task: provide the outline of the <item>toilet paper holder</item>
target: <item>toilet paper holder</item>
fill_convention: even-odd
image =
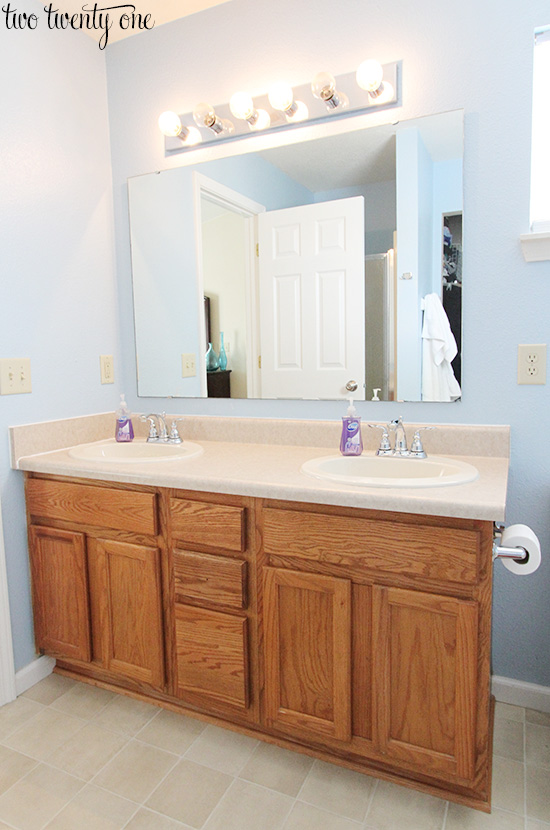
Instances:
[[[509,559],[513,559],[519,562],[524,561],[529,558],[529,552],[523,547],[513,547],[503,546],[499,544],[503,532],[505,528],[505,523],[495,522],[494,527],[493,554],[493,562],[498,558]]]

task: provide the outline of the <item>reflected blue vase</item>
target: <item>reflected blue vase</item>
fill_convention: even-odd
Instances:
[[[218,357],[212,346],[212,343],[209,343],[205,358],[206,362],[206,368],[207,372],[211,372],[216,371],[219,367],[219,362]]]
[[[219,370],[226,370],[228,361],[227,356],[225,349],[224,342],[224,333],[220,331],[220,341],[219,364]]]

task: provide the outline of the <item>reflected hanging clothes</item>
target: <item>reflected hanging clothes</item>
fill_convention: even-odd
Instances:
[[[423,303],[424,313],[422,333],[422,401],[454,401],[461,397],[461,389],[452,369],[451,362],[457,354],[457,345],[440,298],[435,292],[425,296]]]

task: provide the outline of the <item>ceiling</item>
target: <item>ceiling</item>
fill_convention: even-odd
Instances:
[[[161,25],[229,1],[230,0],[130,0],[135,9],[135,14],[144,17],[149,14],[156,27]],[[109,30],[108,44],[141,33],[143,29],[135,28],[122,29],[119,23],[121,13],[128,12],[132,10],[121,8],[119,12],[109,10],[109,18],[113,25]],[[84,3],[80,0],[57,0],[55,7],[61,14],[66,13],[70,15],[81,14],[85,11],[93,9],[94,3],[89,1]],[[82,31],[96,41],[100,41],[105,32],[102,28],[90,29],[82,27]],[[107,8],[107,4],[98,4],[98,9]],[[117,4],[112,4],[111,8],[116,8]]]

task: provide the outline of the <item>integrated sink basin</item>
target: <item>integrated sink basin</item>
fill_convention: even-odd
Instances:
[[[164,462],[191,458],[200,455],[203,451],[202,447],[198,444],[186,441],[178,444],[147,442],[142,440],[137,440],[127,443],[119,443],[112,439],[94,443],[75,446],[69,450],[69,455],[74,459],[122,463]]]
[[[316,458],[303,463],[301,471],[316,478],[327,480],[346,485],[354,485],[374,487],[437,487],[462,484],[471,482],[478,478],[478,470],[470,464],[455,459],[433,456],[423,459],[403,457],[390,457],[361,455],[356,457],[350,456],[335,455]]]

